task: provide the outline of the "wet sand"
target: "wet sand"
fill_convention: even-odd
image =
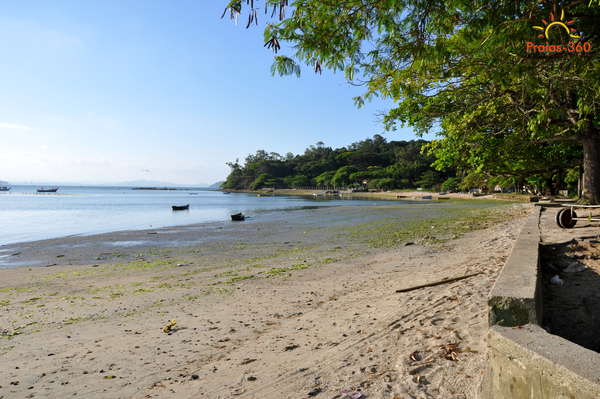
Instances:
[[[239,242],[254,244],[259,252],[262,246],[268,249],[283,243],[283,247],[320,245],[325,241],[337,245],[348,243],[347,237],[339,236],[355,226],[388,221],[398,222],[399,228],[410,221],[451,215],[449,211],[464,214],[464,210],[493,208],[500,203],[492,201],[413,202],[404,200],[400,206],[394,203],[373,205],[327,207],[304,206],[294,209],[255,212],[244,222],[229,222],[203,223],[153,229],[120,231],[102,234],[72,236],[14,244],[0,245],[0,268],[31,266],[50,267],[66,265],[99,264],[149,258],[168,253],[182,254],[197,253],[198,249],[221,256],[225,248]]]
[[[0,398],[49,397],[142,398],[150,397],[207,398],[342,398],[348,394],[387,398],[472,398],[483,369],[487,293],[510,250],[529,205],[503,206],[488,225],[477,224],[465,213],[450,227],[439,223],[426,231],[420,224],[393,225],[393,229],[411,228],[409,232],[393,232],[385,221],[394,220],[394,208],[354,209],[329,208],[300,214],[286,223],[276,221],[187,227],[51,240],[2,248],[23,252],[14,258],[57,265],[49,267],[13,267],[0,270],[0,391]],[[482,273],[458,282],[397,294],[399,289],[471,273]],[[98,254],[110,240],[131,242],[108,255]],[[171,332],[162,331],[170,320],[177,320]],[[486,229],[468,233],[467,224]]]

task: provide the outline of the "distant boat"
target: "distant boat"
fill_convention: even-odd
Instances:
[[[0,192],[5,192],[10,191],[11,187],[7,186],[0,186]]]
[[[39,193],[56,193],[59,189],[59,187],[41,187],[37,189],[38,194]]]
[[[183,205],[179,206],[173,205],[172,208],[173,211],[178,211],[189,210],[190,205],[188,203],[187,205]]]
[[[430,195],[427,195],[420,197],[424,200],[431,200],[433,197]]]
[[[223,194],[230,194],[230,192],[228,192],[224,191]]]
[[[243,213],[238,213],[236,214],[232,214],[231,217],[232,221],[244,221],[245,219],[245,215],[244,217]]]

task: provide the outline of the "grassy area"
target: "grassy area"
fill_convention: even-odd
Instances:
[[[342,228],[353,240],[365,242],[372,248],[393,248],[411,242],[433,245],[440,244],[452,239],[458,238],[468,232],[485,228],[493,224],[504,220],[512,215],[516,216],[523,213],[522,208],[502,206],[493,208],[475,209],[471,208],[457,209],[446,209],[443,216],[416,220],[404,220],[399,217],[356,225],[350,228]]]

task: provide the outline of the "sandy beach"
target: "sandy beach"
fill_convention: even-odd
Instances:
[[[388,191],[356,192],[341,191],[340,193],[343,198],[361,199],[400,200],[422,200],[424,196],[434,200],[457,199],[505,200],[515,201],[528,202],[530,196],[525,194],[497,193],[492,193],[481,195],[474,195],[469,193],[459,192],[452,192],[442,193],[433,191],[417,190],[392,190]],[[251,193],[259,195],[300,195],[305,196],[322,195],[327,190],[317,189],[270,189],[266,190],[227,190],[225,191]]]
[[[335,208],[312,210],[289,222],[250,223],[236,228],[218,225],[115,233],[101,236],[75,237],[11,246],[20,262],[39,261],[37,266],[0,269],[0,398],[223,398],[472,398],[483,372],[487,321],[486,297],[511,248],[530,205],[509,204],[476,210],[466,209],[404,224],[393,223],[394,206],[355,209]],[[449,278],[474,274],[463,280],[401,293],[396,291]],[[309,228],[314,220],[346,220],[352,215],[363,222]],[[99,243],[113,240],[139,242],[107,253]]]

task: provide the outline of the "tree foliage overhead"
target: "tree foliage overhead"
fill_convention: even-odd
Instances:
[[[328,148],[321,142],[307,148],[303,154],[298,155],[288,154],[284,157],[278,154],[260,150],[246,158],[243,165],[238,161],[228,164],[232,170],[222,188],[229,189],[258,189],[266,187],[283,188],[296,188],[313,186],[342,188],[351,187],[367,187],[375,189],[414,188],[420,186],[428,188],[437,188],[450,177],[454,177],[454,171],[450,167],[440,171],[431,168],[434,158],[430,155],[423,154],[421,150],[426,141],[395,141],[387,142],[381,135],[375,135],[372,139],[368,139],[337,149]]]
[[[248,24],[257,24],[260,14],[266,19],[265,44],[276,53],[273,71],[283,74],[300,74],[300,64],[308,64],[318,72],[325,68],[343,72],[349,81],[366,87],[364,94],[355,99],[358,105],[375,96],[392,99],[396,105],[384,116],[385,127],[393,130],[399,125],[410,125],[419,133],[437,130],[441,138],[428,147],[438,157],[437,166],[451,165],[468,169],[469,173],[493,176],[522,176],[543,170],[545,174],[584,166],[584,196],[591,202],[600,202],[600,62],[596,47],[600,33],[600,7],[588,1],[421,0],[235,0],[228,3],[226,11],[234,18],[249,16]],[[527,51],[527,42],[569,45],[592,43],[590,52],[554,54],[535,54]],[[563,9],[567,19],[573,19],[576,40],[560,29],[551,30],[548,40],[532,27],[542,21],[563,18]]]

